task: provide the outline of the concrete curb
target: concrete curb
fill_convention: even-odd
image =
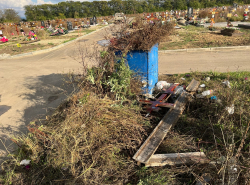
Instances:
[[[87,36],[95,33],[103,29],[107,28],[112,25],[114,25],[112,24],[108,26],[106,26],[104,27],[96,30],[92,32],[82,36],[73,40],[59,45],[51,48],[40,50],[32,52],[26,53],[10,56],[6,58],[3,59],[13,59],[29,56],[31,56],[44,53],[58,49],[70,44],[79,40]]]
[[[168,53],[183,52],[195,52],[210,51],[225,51],[229,50],[227,51],[234,50],[243,50],[250,49],[250,46],[232,46],[228,47],[219,47],[203,48],[193,48],[185,49],[169,50],[160,50],[157,52],[162,53]]]

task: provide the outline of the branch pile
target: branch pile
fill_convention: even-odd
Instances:
[[[137,19],[133,24],[133,28],[135,28],[136,29],[131,29],[127,27],[125,27],[118,33],[116,38],[111,39],[111,45],[110,47],[116,51],[124,51],[126,52],[130,50],[148,50],[157,43],[158,43],[165,37],[169,35],[173,30],[174,25],[170,21],[170,23],[165,22],[164,24],[160,21],[161,22],[157,21],[149,23],[142,22],[142,20]]]

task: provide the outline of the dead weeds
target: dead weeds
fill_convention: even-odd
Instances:
[[[92,92],[83,89],[82,91],[72,97],[68,103],[63,105],[48,119],[46,123],[37,128],[34,124],[31,129],[33,131],[28,136],[22,136],[15,139],[19,147],[19,160],[26,158],[32,160],[31,168],[25,173],[20,173],[18,184],[22,181],[25,184],[45,184],[51,181],[65,183],[69,182],[74,184],[78,183],[85,184],[106,184],[115,182],[122,184],[126,183],[135,171],[136,167],[135,163],[131,158],[146,136],[143,123],[147,121],[140,114],[140,109],[132,104],[122,106],[117,104],[112,100],[107,97],[101,98]],[[13,176],[12,182],[16,182]],[[22,171],[25,172],[25,167]],[[54,177],[51,178],[52,173]]]
[[[147,23],[139,17],[137,17],[135,22],[133,22],[133,29],[130,29],[130,26],[124,26],[120,31],[116,38],[111,39],[111,46],[113,50],[118,51],[122,51],[126,53],[127,52],[131,50],[148,50],[153,46],[156,44],[161,42],[163,38],[164,38],[170,35],[170,34],[173,30],[174,24],[172,23],[164,23],[163,25],[161,21],[156,21],[152,23]]]
[[[230,171],[230,160],[236,159],[233,165],[236,170],[235,174],[236,176],[235,180],[240,184],[249,184],[250,177],[248,171],[249,145],[249,122],[250,118],[249,109],[249,101],[250,85],[248,80],[249,72],[221,73],[211,73],[194,73],[183,75],[165,76],[161,76],[159,80],[165,80],[168,82],[178,82],[183,84],[187,84],[194,78],[205,84],[207,86],[202,90],[214,90],[213,94],[202,99],[195,98],[190,102],[171,133],[166,138],[156,153],[169,152],[177,152],[196,151],[205,152],[206,156],[211,160],[210,164],[204,165],[202,169],[200,164],[196,164],[189,168],[191,176],[194,177],[193,183],[198,178],[200,174],[207,173],[211,175],[209,184],[228,184],[230,180],[232,181],[233,175]],[[234,113],[230,115],[226,107],[227,107],[234,105]],[[230,88],[221,83],[226,80],[230,81],[231,88]],[[205,77],[210,77],[210,81],[204,81]],[[216,96],[217,100],[211,99],[212,96]],[[183,76],[186,80],[185,81],[181,79]]]

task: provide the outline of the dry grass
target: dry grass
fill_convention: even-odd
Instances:
[[[190,82],[192,78],[196,78],[206,85],[205,91],[211,89],[215,91],[215,93],[203,99],[194,99],[189,104],[185,111],[171,133],[167,136],[157,152],[158,153],[184,152],[197,151],[203,151],[212,162],[211,164],[203,165],[196,164],[190,167],[184,166],[185,172],[189,171],[192,181],[198,178],[200,174],[207,173],[211,174],[211,180],[210,184],[219,184],[223,183],[228,184],[234,177],[238,182],[240,184],[249,184],[250,175],[248,171],[249,157],[249,124],[250,120],[249,101],[250,86],[248,78],[250,74],[249,72],[221,73],[217,73],[213,72],[209,73],[200,73],[196,72],[186,75],[179,75],[168,77],[161,75],[160,80],[165,80],[169,82],[179,82],[186,85]],[[234,103],[234,112],[231,116],[225,107],[229,107]],[[229,80],[231,84],[231,89],[221,83],[226,80]],[[238,169],[233,175],[230,171],[230,166],[234,166]],[[214,101],[209,98],[212,96],[216,96],[218,100]],[[212,79],[207,82],[203,80],[208,76]],[[235,158],[235,162],[233,165],[229,163]],[[180,79],[182,77],[187,79],[184,81]],[[180,181],[183,176],[179,179]]]
[[[21,173],[17,181],[14,178],[9,180],[17,184],[21,183],[36,184],[45,184],[51,182],[90,184],[101,184],[114,182],[123,184],[128,181],[130,177],[135,171],[136,163],[130,159],[143,140],[146,134],[143,127],[144,118],[140,115],[139,108],[130,103],[128,105],[120,106],[107,97],[101,98],[92,92],[82,89],[82,91],[75,95],[66,103],[60,106],[56,112],[42,126],[38,127],[34,125],[29,128],[30,132],[29,137],[23,136],[14,139],[20,148],[17,161],[27,158],[32,159],[32,164],[28,173]],[[26,172],[19,167],[18,167],[21,171]]]
[[[170,37],[172,39],[167,41],[162,41],[159,46],[160,51],[161,50],[183,49],[190,48],[200,48],[217,47],[234,46],[238,46],[249,45],[250,43],[250,31],[246,29],[241,29],[236,31],[239,33],[242,33],[242,35],[234,36],[225,36],[219,33],[222,28],[216,28],[217,32],[218,33],[211,32],[206,28],[195,27],[195,26],[190,25],[185,27],[185,29],[176,30]]]
[[[152,23],[149,24],[140,18],[142,17],[136,17],[135,22],[133,22],[133,28],[135,29],[130,29],[129,26],[125,26],[120,29],[118,34],[116,38],[112,40],[111,48],[116,51],[124,51],[125,53],[130,50],[148,50],[154,45],[157,43],[161,42],[162,38],[163,38],[169,35],[173,30],[174,23],[168,23],[162,24],[161,21],[156,21]]]

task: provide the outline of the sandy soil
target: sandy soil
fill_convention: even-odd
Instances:
[[[69,40],[67,38],[63,39],[51,39],[41,40],[35,43],[38,44],[44,44],[45,45],[49,43],[58,44],[62,43],[66,40]]]

